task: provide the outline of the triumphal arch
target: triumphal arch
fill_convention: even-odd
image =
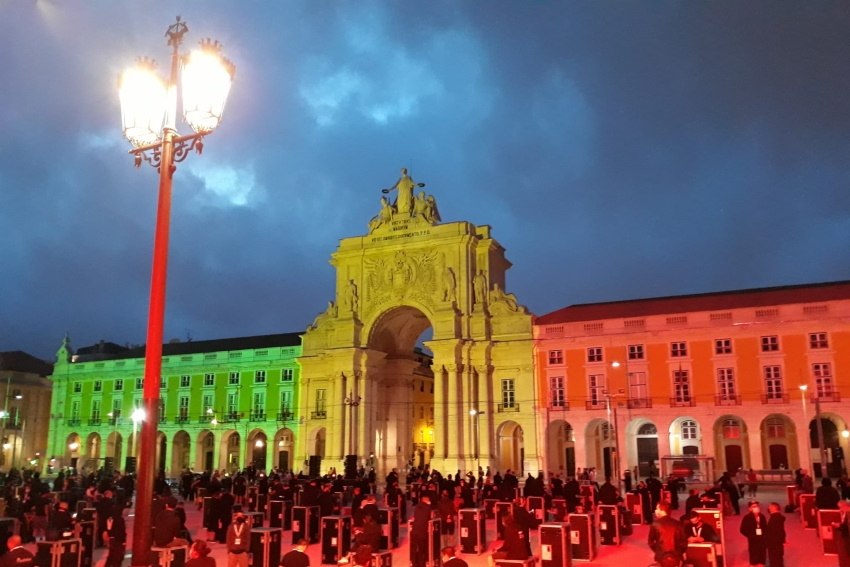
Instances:
[[[507,289],[505,276],[510,264],[501,245],[491,235],[491,227],[467,222],[441,222],[435,197],[427,193],[403,168],[400,179],[382,195],[378,213],[368,224],[368,234],[342,239],[330,262],[336,270],[336,295],[304,334],[300,410],[304,422],[296,454],[321,459],[321,470],[341,466],[345,455],[358,455],[360,464],[374,465],[378,472],[425,462],[442,471],[473,470],[479,467],[537,473],[539,466],[535,411],[537,397],[533,371],[532,316]]]

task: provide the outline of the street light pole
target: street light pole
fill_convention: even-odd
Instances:
[[[801,399],[804,422],[808,467],[809,472],[814,478],[814,473],[812,455],[810,426],[807,413],[806,397],[808,388],[808,384],[803,384],[799,386],[801,393]]]
[[[167,28],[168,45],[172,48],[170,75],[165,84],[153,71],[153,62],[141,60],[137,67],[126,71],[121,75],[119,86],[124,134],[135,147],[129,152],[135,156],[135,164],[138,168],[144,160],[159,169],[159,186],[145,355],[143,398],[136,503],[131,565],[136,566],[148,565],[152,534],[151,510],[154,476],[159,468],[155,465],[159,407],[164,317],[172,187],[172,177],[178,163],[184,160],[193,149],[200,153],[203,147],[202,138],[218,126],[235,69],[233,65],[220,55],[220,45],[207,40],[201,43],[201,51],[194,52],[183,61],[183,114],[195,133],[185,136],[177,136],[177,81],[181,60],[179,48],[189,27],[178,17],[176,23]]]
[[[474,448],[476,464],[477,468],[480,469],[480,416],[486,412],[475,409],[470,409],[469,413],[474,421],[474,429],[475,441]],[[476,479],[478,474],[476,469]]]

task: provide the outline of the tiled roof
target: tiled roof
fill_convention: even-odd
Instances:
[[[4,352],[0,352],[0,370],[13,371],[36,374],[40,376],[47,376],[51,374],[53,365],[22,351],[8,351]]]
[[[535,324],[544,325],[618,318],[630,318],[691,312],[718,311],[734,309],[773,306],[794,303],[817,303],[829,301],[850,299],[850,281],[833,282],[740,290],[608,302],[572,305],[540,316],[535,319]]]

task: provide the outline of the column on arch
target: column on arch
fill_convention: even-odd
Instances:
[[[443,459],[447,457],[447,452],[448,446],[447,442],[448,426],[446,412],[446,376],[445,367],[434,365],[437,369],[434,374],[434,442],[435,458]]]
[[[460,378],[462,371],[462,366],[458,365],[447,366],[446,410],[448,429],[448,459],[458,459],[462,457],[465,420],[462,418],[469,415],[464,409]]]

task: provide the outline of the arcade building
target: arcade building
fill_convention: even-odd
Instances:
[[[201,341],[174,342],[164,345],[157,467],[171,477],[183,469],[232,471],[250,464],[314,473],[343,468],[344,456],[353,455],[382,474],[393,468],[427,464],[447,472],[485,468],[522,474],[548,471],[572,474],[577,467],[607,472],[629,470],[643,476],[652,471],[685,470],[696,478],[742,469],[825,468],[834,475],[844,471],[849,432],[840,398],[850,387],[850,281],[570,306],[535,318],[507,288],[508,258],[488,225],[441,221],[434,196],[425,194],[403,169],[393,204],[385,197],[366,234],[342,239],[330,260],[336,272],[336,293],[304,332]],[[67,337],[59,349],[52,376],[51,427],[47,452],[55,466],[134,468],[145,349],[102,343],[73,351]]]

